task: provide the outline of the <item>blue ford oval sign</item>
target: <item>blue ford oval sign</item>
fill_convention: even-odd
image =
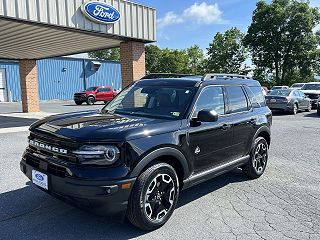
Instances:
[[[96,1],[90,1],[86,3],[81,7],[83,13],[90,19],[99,23],[108,24],[117,22],[120,18],[120,16],[121,16],[119,11],[113,7],[105,3]]]
[[[43,181],[44,180],[43,176],[37,173],[36,172],[35,176],[39,181]]]

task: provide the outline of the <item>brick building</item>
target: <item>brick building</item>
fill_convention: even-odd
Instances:
[[[39,73],[37,64],[42,59],[62,56],[109,48],[120,47],[122,84],[123,87],[145,75],[145,44],[156,41],[156,12],[154,8],[123,0],[114,0],[89,1],[49,0],[42,1],[30,0],[0,0],[0,59],[9,59],[19,62],[19,71],[21,99],[24,112],[34,112],[39,111]],[[5,72],[0,70],[0,94],[8,94],[8,89],[4,89],[8,84],[3,81]]]

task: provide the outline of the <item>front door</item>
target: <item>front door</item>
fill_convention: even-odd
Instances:
[[[6,82],[6,78],[5,69],[0,69],[0,102],[4,102],[8,101],[7,96]]]
[[[203,89],[196,103],[192,117],[196,117],[199,111],[205,109],[215,110],[219,114],[219,118],[217,122],[203,122],[191,121],[189,129],[190,152],[190,156],[193,156],[194,161],[193,165],[195,172],[200,172],[204,170],[218,165],[229,160],[229,149],[232,145],[233,132],[232,125],[228,120],[228,116],[225,115],[225,100],[223,90],[223,88],[218,86],[208,86]]]

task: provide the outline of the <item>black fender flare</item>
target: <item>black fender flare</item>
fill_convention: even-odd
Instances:
[[[262,132],[267,132],[271,140],[271,132],[269,127],[265,126],[261,126],[256,132],[253,139],[252,146],[250,147],[253,147],[255,139],[256,139],[258,135]]]
[[[168,156],[168,155],[176,158],[182,166],[184,174],[184,178],[186,178],[189,174],[189,167],[188,162],[186,158],[182,152],[174,148],[170,147],[165,147],[154,150],[141,159],[137,165],[135,166],[130,175],[130,177],[135,177],[139,176],[139,175],[144,168],[154,160],[159,157],[164,156]]]

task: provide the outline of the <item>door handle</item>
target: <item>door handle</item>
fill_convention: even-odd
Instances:
[[[224,132],[225,131],[231,128],[231,125],[227,124],[225,124],[221,126],[221,128]]]

